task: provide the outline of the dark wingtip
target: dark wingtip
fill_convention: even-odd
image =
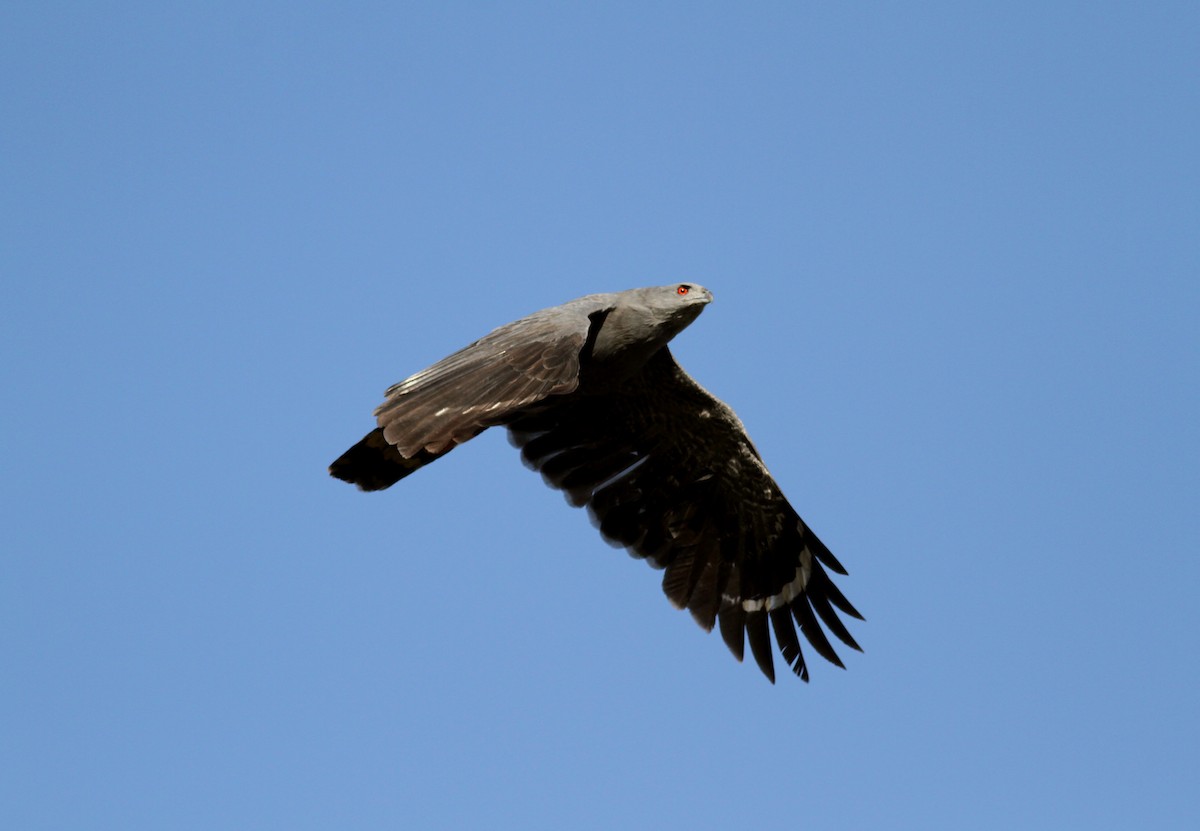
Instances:
[[[751,648],[751,652],[760,670],[774,685],[775,674],[767,613],[762,610],[746,613],[745,626],[746,636]]]
[[[744,632],[745,613],[740,603],[722,608],[718,614],[718,620],[721,637],[731,652],[739,663],[743,661],[745,641]]]

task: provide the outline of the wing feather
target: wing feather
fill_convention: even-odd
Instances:
[[[718,613],[719,628],[723,640],[738,661],[742,663],[744,656],[745,636],[744,638],[746,612],[741,604],[725,604]]]
[[[802,633],[820,655],[838,667],[844,668],[844,665],[816,620],[809,602],[800,602],[791,604],[791,612]]]
[[[580,354],[588,338],[591,323],[586,305],[568,305],[539,312],[502,327],[422,371],[390,387],[375,413],[386,440],[408,459],[424,451],[438,455],[471,438],[488,427],[506,422],[514,413],[548,397],[573,392],[579,384]]]
[[[809,676],[798,637],[791,616],[787,607],[781,606],[770,610],[769,615],[779,649],[786,662],[803,681],[809,681]]]
[[[762,610],[747,613],[745,627],[752,654],[758,666],[765,676],[774,684],[775,678],[767,613]]]
[[[845,569],[795,512],[765,467],[735,413],[693,381],[662,347],[641,371],[617,390],[590,396],[586,389],[555,404],[547,402],[509,422],[510,435],[528,465],[540,471],[549,485],[564,490],[572,505],[585,505],[603,536],[663,569],[663,590],[674,606],[688,608],[701,627],[711,630],[718,622],[723,640],[740,661],[747,641],[761,671],[774,680],[770,632],[791,669],[807,681],[808,673],[796,626],[820,656],[839,666],[843,665],[820,626],[821,621],[840,640],[858,650],[858,646],[836,613],[862,618],[827,576],[826,569],[844,575]]]

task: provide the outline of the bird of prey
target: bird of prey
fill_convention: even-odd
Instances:
[[[707,632],[717,625],[728,648],[741,662],[746,640],[760,670],[775,683],[770,630],[788,667],[805,682],[810,677],[796,627],[818,654],[843,667],[820,623],[847,646],[860,649],[837,613],[863,619],[830,579],[827,570],[846,575],[844,568],[789,504],[733,411],[697,384],[675,361],[666,344],[697,317],[713,295],[701,286],[686,283],[586,296],[502,326],[472,344],[389,388],[375,413],[378,426],[331,464],[329,473],[368,492],[386,488],[494,425],[504,425],[525,461],[575,506],[585,506],[604,537],[664,572],[663,591],[677,608],[686,608]]]

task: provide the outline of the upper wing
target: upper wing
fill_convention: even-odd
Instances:
[[[423,453],[438,455],[475,436],[486,427],[505,422],[513,413],[548,396],[572,392],[579,384],[580,355],[587,342],[592,321],[588,315],[602,314],[604,310],[578,302],[545,310],[499,328],[479,340],[386,390],[386,400],[374,411],[387,443],[396,447],[402,457],[411,458]]]
[[[552,486],[564,490],[572,504],[588,506],[603,535],[665,571],[662,588],[675,606],[689,609],[699,624],[710,630],[719,619],[723,639],[741,661],[746,638],[760,669],[774,682],[770,628],[787,663],[805,681],[809,675],[797,635],[796,624],[819,655],[842,667],[817,618],[846,645],[860,649],[834,610],[862,619],[829,578],[825,568],[844,575],[844,568],[794,511],[765,467],[734,412],[699,386],[676,364],[665,346],[618,392],[597,396],[582,395],[515,419],[509,425],[512,441],[523,449],[523,456]]]

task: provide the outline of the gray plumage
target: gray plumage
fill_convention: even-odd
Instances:
[[[819,622],[847,646],[860,649],[837,613],[862,618],[829,578],[826,569],[845,575],[845,569],[788,504],[733,411],[698,385],[675,362],[666,344],[697,317],[713,295],[701,286],[680,284],[583,297],[504,325],[474,343],[389,388],[376,412],[378,427],[331,464],[330,474],[369,491],[386,488],[491,426],[505,425],[522,458],[575,506],[586,506],[603,536],[664,571],[663,590],[675,606],[688,609],[706,631],[718,625],[723,639],[740,662],[746,640],[761,671],[774,682],[770,631],[790,669],[807,682],[809,676],[796,627],[821,657],[843,666]]]

